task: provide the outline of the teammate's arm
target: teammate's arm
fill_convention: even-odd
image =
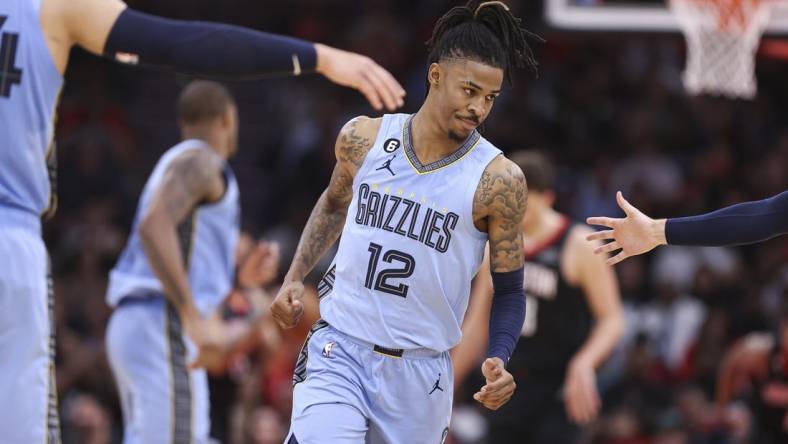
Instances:
[[[606,264],[604,258],[593,253],[594,245],[585,241],[584,237],[592,231],[586,227],[576,227],[570,235],[566,253],[567,266],[566,274],[570,282],[577,283],[582,289],[595,322],[593,327],[586,341],[573,357],[568,365],[565,386],[565,403],[568,416],[577,423],[586,423],[596,416],[601,405],[596,385],[595,371],[609,354],[623,334],[624,320],[617,281],[612,268]]]
[[[505,365],[513,352],[521,332],[525,316],[524,278],[523,269],[524,263],[523,242],[521,225],[526,206],[527,192],[526,182],[522,172],[518,166],[503,156],[499,156],[491,162],[483,173],[474,198],[474,220],[477,227],[488,233],[490,252],[490,267],[493,285],[493,295],[489,326],[488,357],[482,365],[482,371],[488,383],[473,397],[490,409],[497,409],[511,398],[515,387],[512,375],[505,370]]]
[[[619,191],[616,196],[619,205],[626,214],[625,218],[592,217],[587,219],[588,224],[605,226],[612,229],[598,232],[588,236],[588,240],[611,239],[613,241],[597,248],[596,253],[606,253],[621,249],[619,253],[609,258],[608,263],[612,265],[632,256],[647,252],[658,246],[666,244],[677,245],[696,245],[709,246],[738,245],[759,242],[783,234],[788,234],[788,190],[768,199],[742,203],[697,216],[655,220],[647,216],[625,200]]]
[[[294,257],[281,289],[271,307],[272,314],[282,328],[292,328],[297,324],[303,313],[303,306],[300,301],[303,291],[302,281],[322,256],[337,240],[341,232],[353,194],[352,185],[355,176],[375,140],[380,124],[380,119],[372,119],[365,117],[358,117],[348,122],[342,129],[335,143],[336,163],[328,186],[315,205],[302,234]]]
[[[64,72],[71,47],[76,44],[97,55],[105,55],[121,61],[168,68],[181,72],[216,78],[235,79],[251,79],[276,74],[297,74],[316,71],[335,83],[360,90],[377,110],[385,106],[392,111],[402,105],[405,91],[389,72],[367,57],[323,45],[297,39],[224,24],[194,21],[183,21],[160,18],[129,9],[121,0],[44,0],[41,16],[50,49],[60,73]]]
[[[173,160],[164,174],[164,178],[153,195],[149,208],[142,217],[138,229],[138,233],[152,270],[163,286],[165,296],[179,314],[186,330],[194,340],[199,333],[190,327],[197,327],[200,317],[194,304],[185,264],[186,260],[179,241],[178,226],[192,216],[196,206],[203,202],[211,202],[220,199],[226,187],[223,177],[223,161],[220,156],[208,150],[197,149],[187,151]]]

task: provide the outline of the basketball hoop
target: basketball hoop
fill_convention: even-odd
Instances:
[[[669,0],[671,10],[679,22],[687,43],[687,62],[683,77],[685,88],[692,94],[704,93],[734,98],[753,99],[757,90],[755,79],[755,57],[761,36],[769,22],[771,3],[767,0]]]

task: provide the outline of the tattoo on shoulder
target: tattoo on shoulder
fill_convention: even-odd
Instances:
[[[357,171],[361,166],[374,141],[376,134],[369,134],[369,119],[365,117],[358,117],[347,123],[340,133],[337,142],[336,148],[337,164],[334,169],[327,192],[331,201],[343,205],[347,204],[352,198],[352,188],[353,180]]]
[[[217,155],[196,150],[193,152],[189,152],[174,161],[170,166],[166,183],[167,208],[173,215],[180,216],[187,213],[202,201],[215,199],[224,193],[224,182],[221,175],[223,164],[222,159]]]
[[[525,178],[519,167],[506,159],[494,161],[482,174],[474,199],[474,220],[483,219],[489,236],[492,271],[509,271],[519,268],[523,263],[523,248],[521,224],[525,211],[527,199],[527,187]]]
[[[355,168],[359,168],[363,163],[365,157],[373,142],[373,138],[363,133],[360,127],[369,119],[362,117],[357,117],[349,122],[342,130],[340,136],[337,146],[337,159],[341,162],[350,162]]]

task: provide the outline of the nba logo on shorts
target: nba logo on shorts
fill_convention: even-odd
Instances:
[[[330,342],[329,342],[323,347],[322,354],[324,357],[329,358],[332,350],[335,344],[336,343],[332,341]]]
[[[447,426],[443,431],[441,439],[440,444],[444,444],[446,440],[448,435],[449,429]]]

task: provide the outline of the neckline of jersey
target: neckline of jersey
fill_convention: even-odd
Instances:
[[[481,136],[476,129],[471,133],[457,150],[445,157],[425,165],[419,160],[411,143],[412,123],[415,114],[411,114],[406,120],[402,129],[402,137],[404,148],[405,156],[413,169],[419,174],[425,174],[437,171],[457,162],[473,150],[481,139]]]

